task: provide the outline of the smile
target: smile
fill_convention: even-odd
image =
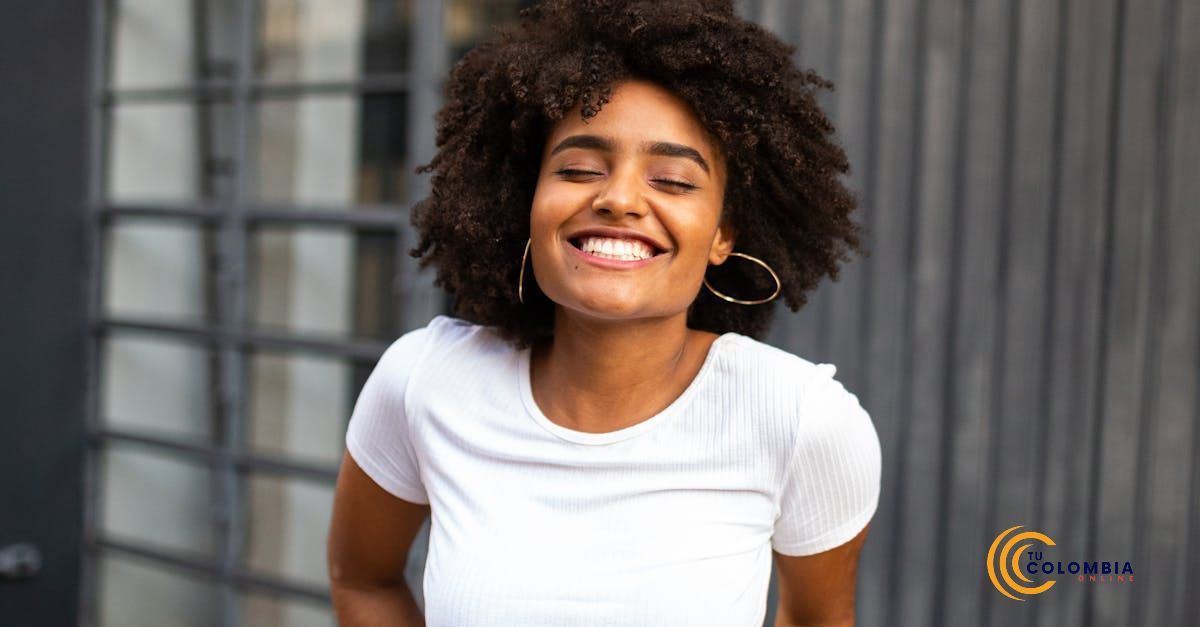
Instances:
[[[593,265],[609,268],[637,268],[652,262],[666,252],[653,250],[649,245],[639,240],[610,238],[588,236],[567,241],[567,246],[574,254]]]

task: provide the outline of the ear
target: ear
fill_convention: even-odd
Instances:
[[[736,236],[736,230],[728,218],[724,218],[719,225],[715,234],[709,254],[709,263],[716,265],[721,265],[728,258],[734,247]]]

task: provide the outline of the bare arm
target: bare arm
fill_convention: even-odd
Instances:
[[[424,618],[402,575],[411,544],[430,511],[429,506],[411,503],[386,492],[364,473],[347,452],[344,456],[337,482],[327,553],[332,598],[339,625],[346,627],[389,626],[425,626]]]
[[[774,553],[778,573],[779,597],[775,627],[855,627],[855,584],[860,551],[868,533],[869,526],[847,543],[824,552],[808,556],[790,556]]]

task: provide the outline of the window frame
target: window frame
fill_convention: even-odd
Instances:
[[[258,202],[248,190],[252,153],[251,134],[255,104],[267,100],[321,94],[408,94],[406,162],[425,163],[434,155],[433,117],[441,101],[441,77],[445,72],[444,8],[439,0],[412,0],[409,72],[365,75],[347,81],[299,82],[264,81],[256,77],[254,63],[257,52],[260,0],[237,1],[237,42],[233,76],[169,88],[119,88],[111,86],[110,53],[117,0],[99,0],[91,15],[86,221],[88,270],[84,473],[83,538],[79,608],[81,625],[99,622],[98,561],[106,553],[135,558],[209,580],[222,590],[222,625],[231,626],[241,623],[242,593],[259,592],[329,605],[329,590],[252,572],[241,559],[249,524],[242,511],[251,474],[334,484],[338,468],[294,461],[246,450],[247,372],[257,348],[345,358],[356,364],[373,365],[390,342],[257,330],[246,314],[253,269],[249,267],[251,234],[263,226],[319,227],[349,231],[375,231],[395,234],[397,328],[414,329],[448,308],[445,294],[434,286],[429,271],[417,273],[416,261],[405,253],[416,244],[409,225],[409,207],[428,194],[428,182],[406,168],[406,194],[401,205],[312,206]],[[225,196],[182,205],[111,202],[105,193],[110,139],[109,113],[118,105],[134,102],[195,104],[224,103],[233,109],[231,191]],[[100,402],[102,345],[112,333],[130,333],[205,344],[215,354],[212,391],[216,443],[186,442],[104,426]],[[137,447],[208,467],[214,482],[211,502],[219,553],[210,560],[106,536],[98,529],[100,458],[112,445]],[[115,221],[129,217],[182,221],[212,233],[209,276],[211,322],[179,323],[104,314],[106,235]],[[205,0],[192,0],[193,35],[202,47],[206,31]],[[205,57],[203,48],[195,53],[201,64]]]

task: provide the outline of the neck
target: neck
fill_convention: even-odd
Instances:
[[[560,310],[556,313],[554,337],[548,347],[542,347],[535,387],[543,391],[539,402],[547,414],[569,427],[584,431],[610,431],[644,420],[665,407],[678,395],[682,376],[684,385],[691,380],[695,344],[692,331],[686,327],[686,312],[670,317],[618,322],[579,318]]]

